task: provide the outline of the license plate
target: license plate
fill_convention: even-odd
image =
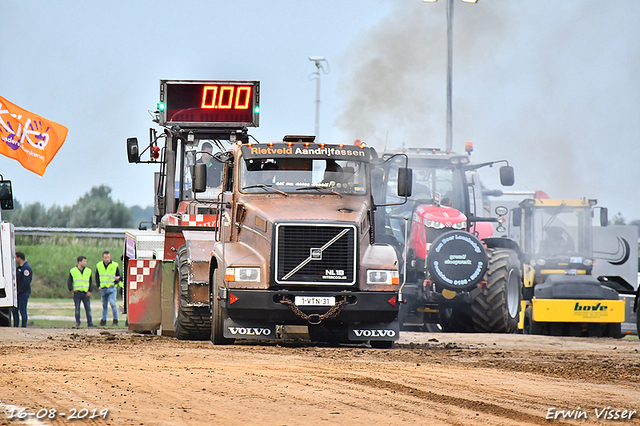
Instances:
[[[299,306],[331,306],[335,305],[335,297],[331,296],[332,297],[311,297],[295,296],[295,304]]]

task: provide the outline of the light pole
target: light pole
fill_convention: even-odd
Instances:
[[[315,104],[316,102],[315,123],[315,129],[316,143],[319,139],[319,120],[320,98],[320,82],[321,70],[326,74],[328,74],[328,63],[324,57],[314,56],[310,56],[309,60],[315,63],[317,70],[310,75],[310,79],[316,78],[316,97]],[[323,67],[322,62],[326,62],[327,66],[327,71]]]
[[[453,31],[452,27],[453,17],[453,0],[447,0],[447,53],[448,57],[447,68],[447,86],[446,90],[447,100],[447,113],[446,146],[447,151],[452,151],[452,55],[452,45]],[[462,0],[463,2],[470,3],[476,3],[478,0]],[[435,2],[438,0],[422,0],[425,2]]]

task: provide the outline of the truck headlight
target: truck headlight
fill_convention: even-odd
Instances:
[[[260,268],[250,267],[227,267],[225,275],[225,280],[229,282],[260,282]]]
[[[399,275],[398,271],[386,270],[367,270],[367,284],[376,284],[399,285]]]
[[[462,230],[466,229],[466,222],[460,222],[458,223],[454,223],[452,226],[453,229]]]

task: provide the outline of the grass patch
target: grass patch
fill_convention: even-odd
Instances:
[[[37,328],[71,328],[75,327],[75,311],[73,299],[70,295],[67,299],[53,298],[55,299],[35,298],[30,298],[28,305],[28,327]],[[102,307],[101,300],[98,294],[92,293],[91,300],[91,308],[94,325],[98,325],[100,321],[102,313]],[[126,315],[121,313],[121,308],[123,303],[122,299],[118,299],[117,303],[119,311],[119,323],[116,327],[111,324],[113,316],[109,307],[107,318],[108,320],[106,328],[113,328],[126,329]],[[80,319],[82,329],[87,327],[86,315],[83,305],[81,305]]]
[[[95,265],[102,260],[102,252],[110,251],[112,260],[120,264],[120,270],[122,274],[121,258],[123,251],[124,241],[117,238],[81,238],[57,235],[52,237],[32,236],[16,236],[16,251],[23,251],[33,270],[32,297],[43,298],[62,298],[71,299],[71,305],[73,305],[71,292],[67,289],[67,281],[70,269],[77,265],[77,257],[82,255],[87,257],[87,264],[95,277]]]

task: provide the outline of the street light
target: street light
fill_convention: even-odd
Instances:
[[[452,36],[453,6],[453,0],[447,0],[448,4],[447,11],[447,52],[448,56],[447,75],[447,127],[446,150],[451,152],[452,148]],[[466,3],[476,3],[478,0],[461,0]],[[438,0],[424,0],[422,1],[432,3]]]
[[[309,60],[315,63],[317,70],[310,75],[310,79],[316,78],[316,97],[315,104],[316,102],[315,125],[315,129],[316,143],[319,139],[319,119],[320,97],[320,69],[326,74],[330,73],[329,72],[329,66],[328,62],[324,57],[316,56],[310,56]],[[327,66],[327,71],[323,67],[322,62],[326,62]]]

